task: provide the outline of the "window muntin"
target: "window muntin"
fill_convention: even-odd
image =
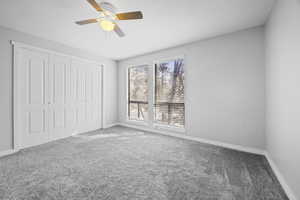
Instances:
[[[148,78],[149,74],[148,70],[149,70],[148,66],[138,66],[136,67],[132,67],[128,68],[128,116],[129,120],[138,120],[143,121],[148,120],[148,108],[149,110],[148,101],[148,91],[149,93],[148,84]]]
[[[184,59],[177,59],[164,62],[155,63],[154,82],[155,95],[154,102],[154,121],[163,124],[167,125],[180,127],[184,127],[185,121],[185,116],[184,93]]]

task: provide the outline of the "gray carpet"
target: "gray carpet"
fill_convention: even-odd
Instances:
[[[288,199],[283,191],[264,157],[240,152],[186,140],[143,132],[137,130],[121,127],[114,127],[106,130],[92,132],[26,149],[14,155],[0,158],[0,199],[16,200],[85,200],[89,199],[106,200],[233,200],[284,200]]]

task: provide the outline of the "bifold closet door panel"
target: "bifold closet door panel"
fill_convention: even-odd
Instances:
[[[77,108],[76,111],[76,116],[77,132],[83,132],[97,129],[101,128],[101,112],[102,79],[101,81],[102,73],[101,66],[95,64],[91,64],[91,63],[87,61],[72,59],[72,67],[77,74],[76,101]]]
[[[24,48],[20,48],[18,54],[18,75],[19,79],[18,90],[19,95],[18,102],[20,109],[19,111],[20,119],[19,123],[21,127],[20,129],[22,134],[20,137],[20,142],[22,147],[27,147],[36,145],[44,143],[49,141],[49,108],[48,110],[49,93],[48,86],[49,88],[48,76],[47,76],[49,69],[49,54]]]
[[[70,119],[74,118],[72,111],[73,105],[72,101],[66,102],[71,99],[68,96],[71,88],[75,87],[75,85],[70,85],[71,62],[71,58],[67,56],[56,55],[52,54],[50,57],[50,63],[48,77],[49,75],[49,89],[50,93],[49,108],[50,113],[49,114],[50,118],[49,119],[51,140],[63,138],[72,135],[72,127],[74,124]]]
[[[71,65],[67,67],[66,80],[66,102],[65,106],[66,110],[66,126],[68,131],[72,134],[77,132],[77,85],[77,81],[78,73],[76,68],[72,66],[72,59],[71,61]]]
[[[75,131],[76,133],[80,133],[85,131],[87,126],[87,122],[86,103],[86,72],[85,63],[82,61],[78,59],[79,60],[72,59],[72,67],[75,72],[76,76],[76,97],[74,100],[76,106],[75,107],[76,120]]]
[[[88,69],[87,72],[87,77],[86,104],[87,115],[88,129],[92,130],[101,128],[101,120],[102,116],[101,105],[102,100],[101,96],[102,90],[102,73],[101,66],[90,64]]]

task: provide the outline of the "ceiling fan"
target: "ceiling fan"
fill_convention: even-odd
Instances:
[[[141,11],[130,12],[122,13],[116,13],[116,8],[111,4],[107,2],[102,2],[98,3],[94,0],[87,0],[87,2],[99,12],[100,16],[97,18],[90,19],[79,21],[74,22],[79,25],[83,25],[93,23],[99,23],[100,26],[103,30],[108,31],[114,31],[119,37],[123,37],[126,35],[125,34],[116,23],[119,20],[129,20],[142,19],[143,15]]]

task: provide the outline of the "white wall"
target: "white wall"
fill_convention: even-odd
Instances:
[[[56,51],[63,53],[97,61],[104,64],[104,126],[108,124],[115,123],[117,120],[117,83],[117,77],[116,62],[109,59],[106,59],[98,55],[93,55],[87,52],[65,46],[58,43],[39,38],[23,33],[1,27],[0,28],[0,95],[1,93],[0,102],[0,151],[7,150],[12,148],[12,78],[12,46],[9,40],[13,40],[31,45]],[[101,48],[101,43],[98,47]]]
[[[186,134],[202,138],[251,147],[263,149],[265,145],[264,126],[264,100],[264,81],[265,62],[264,57],[264,27],[258,27],[210,39],[137,57],[118,62],[119,78],[119,121],[126,124],[126,106],[127,102],[126,85],[126,67],[139,64],[152,63],[152,61],[185,54],[185,91],[186,113]]]
[[[266,111],[266,138],[267,150],[279,169],[288,184],[300,200],[300,123],[300,0],[279,0],[275,6],[269,21],[266,27],[266,61],[267,65],[266,70],[266,100],[267,104]]]

